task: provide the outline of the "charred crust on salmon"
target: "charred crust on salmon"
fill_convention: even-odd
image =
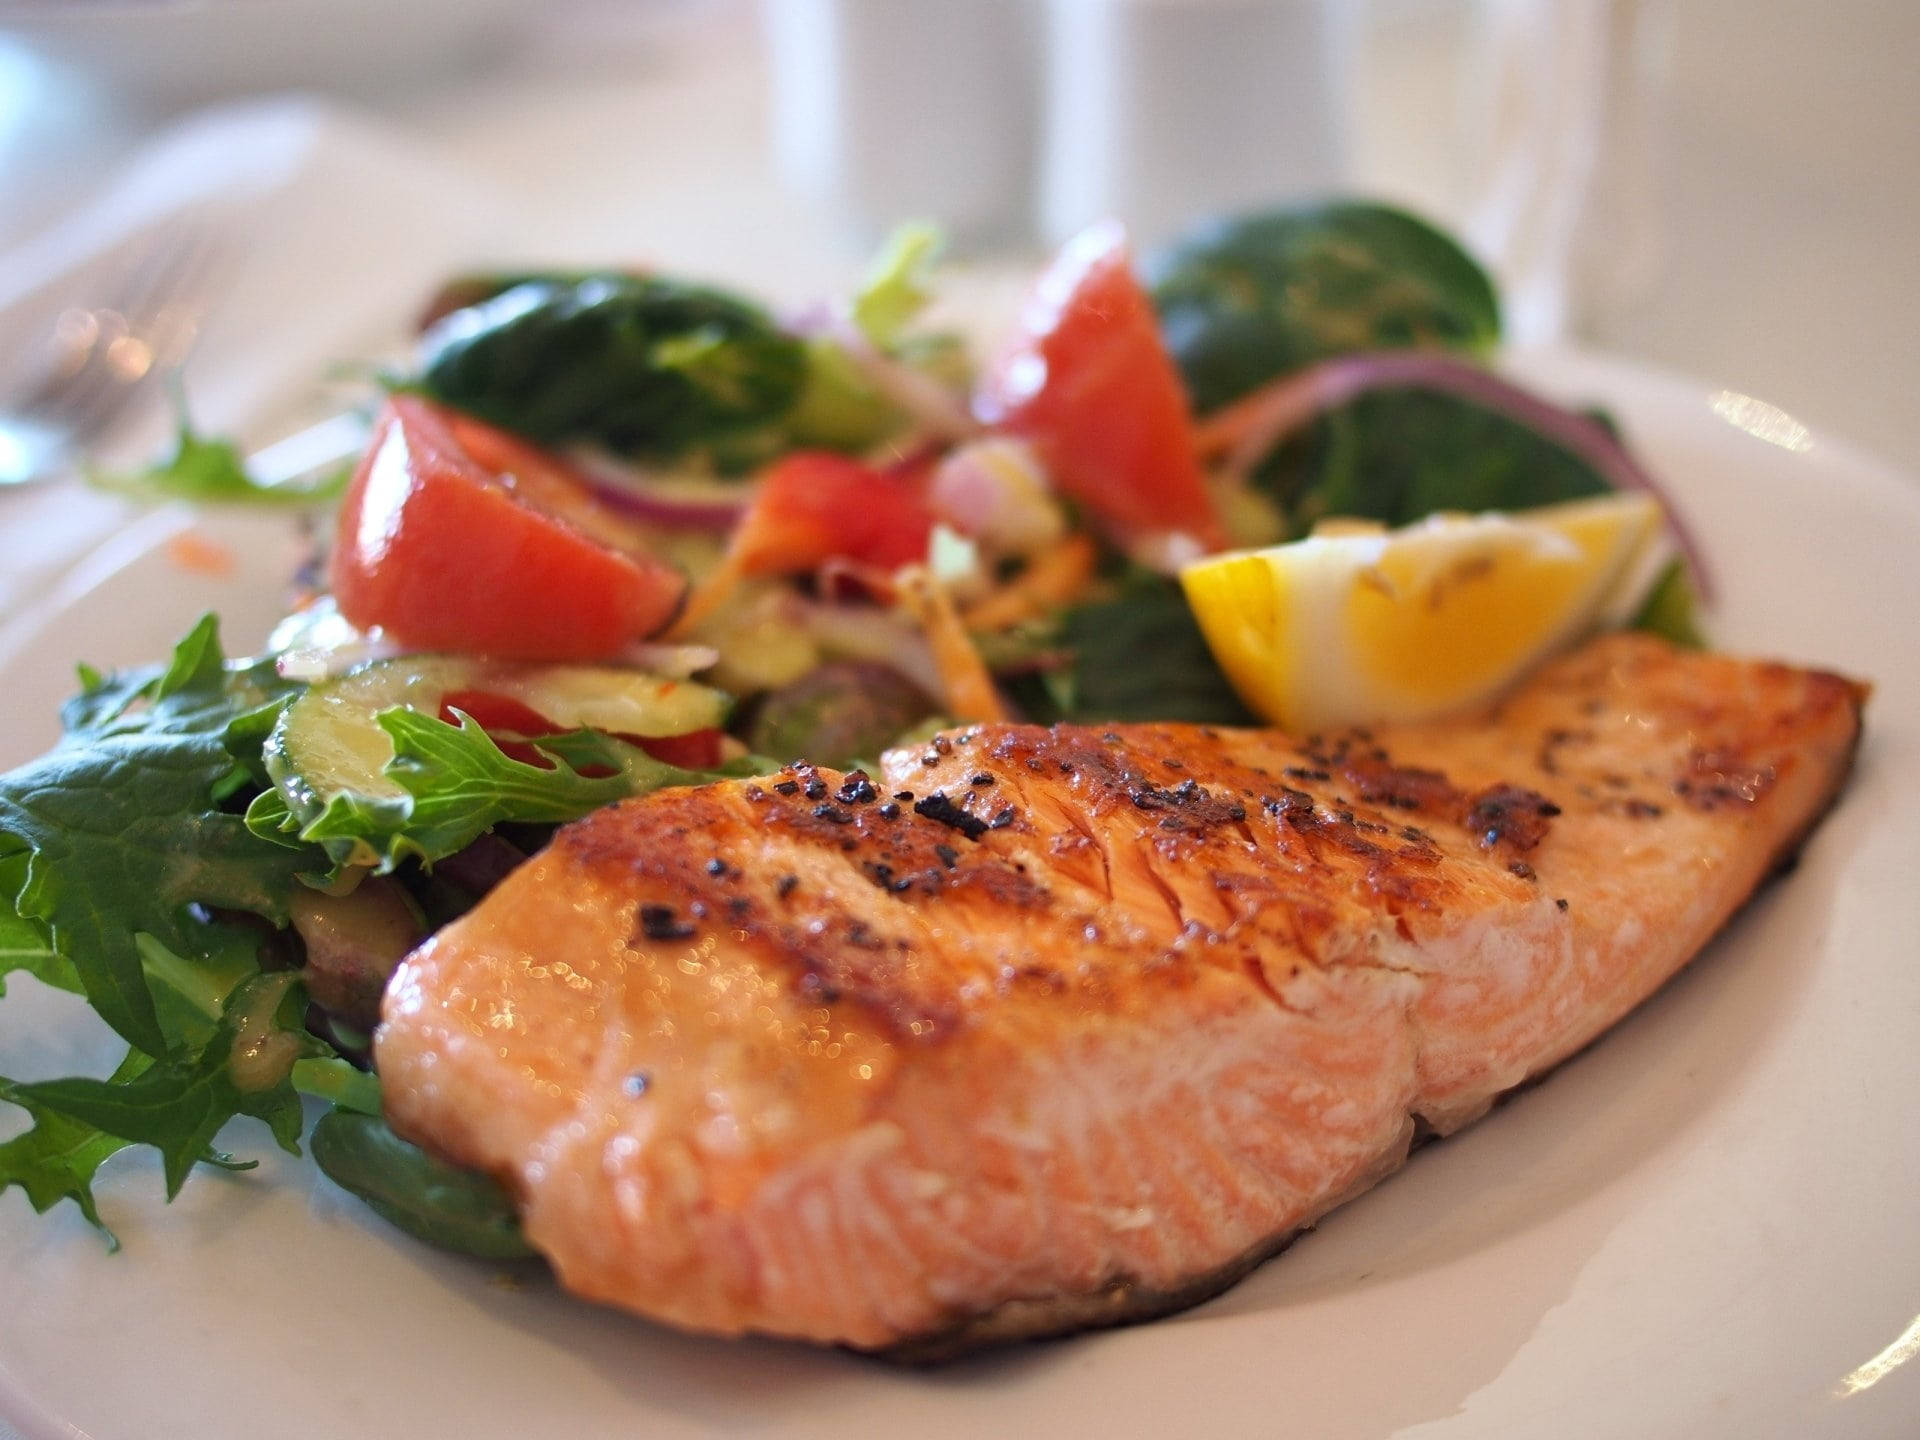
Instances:
[[[770,780],[661,791],[573,823],[404,966],[406,1004],[389,1006],[376,1048],[393,1126],[459,1163],[494,1173],[523,1201],[523,1229],[571,1289],[695,1331],[792,1335],[927,1362],[986,1345],[1161,1315],[1216,1294],[1319,1216],[1399,1165],[1416,1135],[1450,1133],[1589,1044],[1679,969],[1804,837],[1835,795],[1853,754],[1864,690],[1831,676],[1681,652],[1642,637],[1613,636],[1556,663],[1503,704],[1497,721],[1390,727],[1310,738],[1188,727],[975,726],[887,758],[872,778],[797,766]],[[654,1076],[636,1105],[630,1077]]]
[[[978,841],[987,831],[990,824],[956,804],[943,792],[935,792],[915,802],[914,813],[960,833],[968,839]]]
[[[674,907],[666,904],[644,904],[638,908],[639,932],[646,940],[667,941],[690,938],[697,934],[696,927],[680,920]]]
[[[1563,813],[1559,805],[1530,789],[1505,783],[1489,787],[1469,798],[1463,824],[1488,849],[1504,843],[1520,851],[1532,851],[1546,838],[1551,820]]]

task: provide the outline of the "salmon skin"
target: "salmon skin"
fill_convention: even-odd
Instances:
[[[969,727],[886,757],[879,777],[797,766],[768,779],[662,792],[588,816],[407,960],[389,988],[375,1050],[393,1126],[436,1153],[499,1177],[519,1199],[525,1232],[570,1290],[692,1331],[784,1335],[931,1360],[992,1343],[1144,1318],[1214,1294],[1329,1209],[1399,1166],[1418,1132],[1450,1133],[1590,1041],[1670,978],[1793,850],[1837,794],[1856,744],[1866,688],[1829,674],[1680,651],[1645,636],[1606,637],[1549,666],[1490,716],[1311,737],[1176,725]]]

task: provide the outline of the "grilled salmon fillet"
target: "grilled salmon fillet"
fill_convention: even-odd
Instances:
[[[796,766],[773,778],[657,793],[586,817],[406,961],[387,993],[376,1049],[392,1124],[439,1155],[498,1176],[519,1199],[526,1233],[572,1291],[698,1332],[759,1332],[934,1357],[991,1342],[1143,1317],[1206,1297],[1403,1161],[1418,1131],[1451,1132],[1615,1023],[1684,964],[1799,842],[1837,794],[1855,747],[1866,688],[1829,674],[1679,651],[1646,636],[1605,637],[1545,669],[1490,716],[1311,737],[1177,725],[969,727],[887,756],[877,777]]]

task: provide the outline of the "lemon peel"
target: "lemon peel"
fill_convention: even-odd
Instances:
[[[1631,615],[1657,567],[1651,563],[1663,547],[1663,513],[1657,500],[1645,493],[1622,493],[1519,512],[1435,515],[1396,531],[1353,520],[1327,523],[1306,539],[1265,549],[1217,555],[1184,568],[1181,583],[1216,660],[1250,709],[1274,723],[1299,732],[1374,721],[1419,719],[1485,704],[1541,661],[1593,630]]]

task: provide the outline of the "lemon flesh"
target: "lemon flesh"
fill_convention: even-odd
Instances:
[[[1181,576],[1191,607],[1219,664],[1248,706],[1269,721],[1298,732],[1380,720],[1421,719],[1485,703],[1539,662],[1604,623],[1618,623],[1653,576],[1649,559],[1662,543],[1663,511],[1648,494],[1619,494],[1509,514],[1437,515],[1399,530],[1345,521],[1288,545],[1212,557],[1185,568]]]

